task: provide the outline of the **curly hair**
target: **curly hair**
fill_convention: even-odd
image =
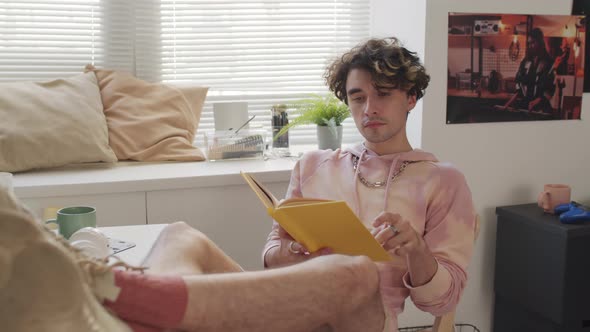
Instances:
[[[394,37],[380,39],[371,39],[358,45],[331,63],[325,71],[324,77],[329,88],[339,100],[347,103],[346,83],[349,72],[353,69],[363,69],[368,71],[371,75],[373,83],[376,89],[400,89],[405,91],[410,95],[415,95],[417,100],[423,97],[430,78],[416,53],[408,50]]]

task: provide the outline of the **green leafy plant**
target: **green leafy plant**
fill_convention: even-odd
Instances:
[[[275,141],[279,137],[286,133],[289,129],[299,125],[314,124],[321,126],[328,126],[333,134],[336,135],[336,127],[341,125],[344,120],[350,116],[348,106],[331,94],[325,96],[317,94],[313,94],[310,98],[302,99],[288,106],[296,110],[293,114],[297,116],[280,130],[274,137]]]

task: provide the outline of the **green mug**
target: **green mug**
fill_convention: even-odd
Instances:
[[[46,223],[56,223],[59,229],[59,233],[67,239],[75,232],[85,227],[96,227],[96,210],[94,207],[82,206],[77,206],[73,207],[66,207],[58,210],[56,219],[47,220]]]

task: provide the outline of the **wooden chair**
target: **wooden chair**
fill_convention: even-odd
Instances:
[[[435,320],[432,329],[426,329],[419,332],[455,332],[455,311],[448,313],[444,315],[435,317]],[[480,219],[479,215],[476,215],[474,242],[476,241],[479,234],[480,226]]]
[[[455,330],[455,313],[454,311],[441,316],[437,316],[435,319],[434,326],[433,324],[432,332],[454,332]]]

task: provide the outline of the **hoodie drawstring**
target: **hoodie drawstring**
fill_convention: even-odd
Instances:
[[[358,178],[360,171],[361,166],[361,162],[363,158],[367,151],[366,149],[363,149],[359,157],[354,175],[354,187],[353,185],[355,211],[357,216],[361,217],[361,212],[359,195],[358,190]],[[384,191],[383,202],[383,211],[387,211],[388,203],[388,194],[390,186],[392,182],[392,178],[395,170],[398,159],[392,160],[386,180],[386,186]]]
[[[383,211],[387,211],[388,203],[388,194],[390,186],[392,182],[392,179],[395,168],[396,163],[397,165],[397,160],[393,160],[391,164],[386,182],[386,185],[384,194]]]
[[[353,185],[354,198],[355,210],[356,214],[359,218],[361,217],[360,212],[360,201],[358,191],[358,178],[357,180],[360,170],[360,165],[363,158],[367,150],[363,149],[359,157],[354,175],[354,187]],[[354,159],[354,155],[351,154],[351,155]]]

